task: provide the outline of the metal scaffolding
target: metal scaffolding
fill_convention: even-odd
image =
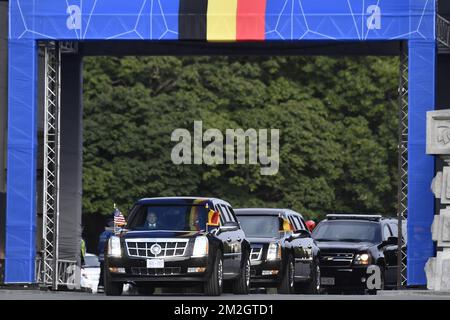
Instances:
[[[450,21],[439,15],[437,15],[436,22],[436,28],[437,38],[439,45],[443,46],[446,48],[450,48]]]
[[[44,124],[43,195],[42,256],[36,263],[36,280],[41,286],[57,290],[61,286],[70,289],[79,289],[78,264],[76,260],[60,260],[59,255],[59,248],[60,186],[60,145],[61,81],[61,53],[77,53],[77,43],[69,42],[47,42],[43,44],[44,58],[44,79],[45,83]]]
[[[397,207],[398,229],[398,244],[399,248],[397,256],[398,260],[397,287],[400,289],[403,288],[407,285],[407,260],[406,243],[403,234],[403,229],[404,228],[408,213],[408,150],[408,60],[409,62],[406,43],[402,43],[400,50],[400,71],[398,95],[399,112],[398,155],[398,173],[399,177],[398,184],[398,203]]]
[[[44,133],[44,156],[43,179],[43,248],[41,284],[45,286],[50,286],[56,291],[58,287],[57,275],[59,274],[58,268],[59,208],[59,173],[60,167],[59,163],[60,153],[60,124],[61,56],[60,48],[58,42],[49,42],[44,45],[45,81]]]

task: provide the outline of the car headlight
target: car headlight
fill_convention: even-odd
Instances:
[[[367,265],[371,263],[371,257],[368,253],[364,253],[362,254],[357,254],[354,259],[354,264],[361,265]]]
[[[279,243],[272,242],[274,243],[270,243],[267,254],[267,260],[272,260],[281,259],[281,247]]]
[[[206,236],[197,236],[195,240],[193,252],[193,257],[203,257],[208,255],[209,244],[208,239]]]
[[[120,238],[115,236],[111,236],[108,242],[108,255],[114,257],[121,257],[122,255],[121,245],[120,242]]]

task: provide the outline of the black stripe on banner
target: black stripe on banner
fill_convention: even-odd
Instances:
[[[208,0],[180,0],[179,13],[179,39],[186,40],[206,40],[207,12]]]

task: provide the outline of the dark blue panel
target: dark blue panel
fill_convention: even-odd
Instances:
[[[117,0],[69,0],[65,1],[43,0],[38,1],[16,0],[11,3],[12,30],[11,37],[15,39],[29,38],[50,39],[125,39],[170,40],[177,39],[178,29],[178,14],[179,0],[131,0],[127,1]]]
[[[36,165],[37,143],[36,99],[37,49],[36,41],[9,41],[9,95],[7,181],[7,194],[5,278],[5,283],[15,283],[34,282],[34,263],[36,247],[35,239],[36,223]]]
[[[352,40],[409,39],[434,39],[434,5],[432,1],[422,0],[401,1],[383,0],[340,0],[326,1],[290,0],[268,0],[266,12],[266,36],[268,40],[317,40],[326,39],[339,40],[343,39]]]
[[[408,240],[407,255],[408,259],[407,272],[408,285],[426,285],[426,278],[424,268],[429,257],[434,256],[434,247],[431,235],[431,226],[434,215],[434,197],[430,189],[431,182],[434,175],[434,160],[432,156],[426,155],[426,112],[434,109],[435,101],[435,79],[436,45],[435,41],[410,41],[409,46],[409,133],[408,156]]]

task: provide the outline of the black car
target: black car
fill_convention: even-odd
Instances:
[[[289,209],[236,209],[236,213],[243,229],[251,244],[251,287],[277,287],[279,293],[288,294],[296,292],[301,292],[315,294],[320,291],[320,267],[319,263],[320,251],[306,226],[302,215]]]
[[[125,230],[109,239],[105,256],[104,286],[106,295],[121,295],[124,283],[133,283],[140,294],[152,294],[155,287],[191,287],[195,284],[202,284],[206,295],[220,295],[225,281],[231,283],[235,294],[247,294],[249,290],[250,264],[250,245],[241,229],[230,204],[220,199],[185,197],[140,199],[131,210]]]
[[[322,287],[327,288],[331,291],[368,291],[372,293],[385,288],[396,286],[398,265],[397,261],[398,253],[398,224],[397,219],[384,218],[380,215],[333,214],[327,215],[327,219],[319,223],[313,232],[313,237],[316,241],[321,251],[321,281]],[[374,286],[376,279],[370,277],[376,274],[373,266],[378,266],[379,273],[378,288]],[[402,226],[402,235],[406,227]],[[371,286],[367,281],[371,280]]]

